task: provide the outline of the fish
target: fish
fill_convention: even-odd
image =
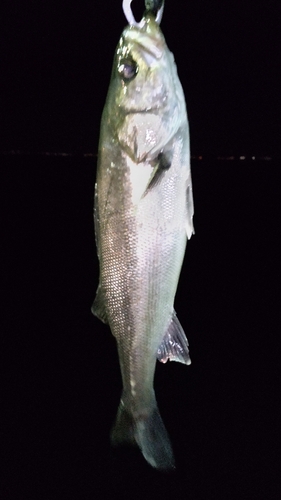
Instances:
[[[159,24],[162,11],[156,15],[150,10],[146,11],[140,23],[136,22],[130,9],[131,0],[124,0],[123,9],[129,23],[122,34],[115,52],[110,83],[101,121],[94,207],[94,215],[97,251],[100,271],[98,288],[91,312],[109,326],[116,340],[123,386],[121,398],[115,422],[111,432],[112,445],[127,444],[137,444],[145,459],[152,467],[162,470],[174,469],[175,463],[171,442],[158,410],[154,389],[154,377],[157,359],[165,364],[169,360],[190,364],[188,342],[174,309],[174,300],[187,242],[194,232],[193,221],[193,201],[190,159],[189,129],[184,94],[178,76],[173,54],[169,51]]]

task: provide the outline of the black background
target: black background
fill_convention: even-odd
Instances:
[[[137,450],[112,450],[109,444],[109,433],[116,414],[121,388],[116,346],[108,328],[91,315],[90,309],[98,281],[98,265],[95,247],[92,217],[93,190],[95,171],[93,159],[73,157],[63,158],[38,157],[36,162],[28,157],[7,157],[2,172],[5,188],[2,197],[2,213],[9,213],[1,246],[2,261],[4,272],[1,281],[4,297],[2,304],[1,352],[4,356],[1,412],[5,421],[1,431],[4,447],[1,488],[5,499],[105,498],[109,495],[138,498],[160,496],[168,499],[185,495],[195,499],[232,498],[278,499],[280,494],[279,454],[280,390],[280,335],[278,318],[279,302],[280,202],[276,183],[280,178],[280,164],[263,162],[192,162],[195,205],[195,235],[188,244],[175,304],[178,315],[189,339],[192,362],[188,367],[174,363],[157,366],[155,388],[161,414],[171,437],[177,461],[176,474],[166,476],[150,468]]]
[[[98,270],[92,216],[96,158],[82,156],[83,151],[96,153],[100,115],[106,94],[114,48],[125,23],[120,4],[116,1],[110,4],[83,2],[76,5],[57,2],[9,4],[3,34],[7,49],[4,56],[3,151],[69,151],[73,156],[1,155],[1,285],[3,294],[1,320],[1,353],[2,357],[1,413],[4,418],[0,433],[1,445],[0,497],[6,500],[37,498],[41,500],[107,498],[189,498],[193,500],[226,499],[280,499],[279,463],[280,379],[279,273],[280,237],[280,161],[216,161],[211,159],[192,162],[195,208],[195,235],[188,244],[175,304],[177,313],[189,339],[192,364],[188,367],[174,363],[157,366],[155,389],[160,411],[173,443],[177,465],[174,474],[159,473],[147,465],[138,449],[111,449],[108,436],[118,407],[121,385],[115,342],[108,328],[91,315],[90,309],[98,281]],[[272,76],[277,69],[277,5],[258,6],[237,2],[224,4],[201,2],[191,5],[167,1],[162,27],[168,43],[175,55],[187,99],[193,153],[213,154],[250,152],[278,156],[278,80]]]
[[[114,50],[126,22],[121,6],[121,0],[99,1],[88,0],[63,2],[62,0],[37,1],[2,2],[1,102],[2,131],[0,149],[15,149],[36,151],[97,152],[99,121],[108,86]],[[281,10],[280,3],[276,1],[229,0],[225,2],[204,0],[191,2],[167,0],[161,25],[168,45],[174,54],[185,93],[190,122],[193,154],[211,153],[280,155],[280,127],[280,32]],[[140,19],[144,4],[143,0],[133,0],[136,18]]]

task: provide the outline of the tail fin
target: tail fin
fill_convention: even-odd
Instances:
[[[144,457],[151,466],[163,470],[168,470],[175,467],[173,452],[168,435],[156,405],[148,415],[139,417],[136,419],[126,410],[121,400],[118,410],[116,421],[111,433],[111,441],[113,445],[118,445],[124,443],[137,444],[141,450]]]

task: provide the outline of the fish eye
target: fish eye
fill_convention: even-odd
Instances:
[[[122,59],[119,64],[118,69],[119,74],[124,81],[126,82],[130,81],[135,78],[138,72],[138,67],[136,63],[133,59]]]

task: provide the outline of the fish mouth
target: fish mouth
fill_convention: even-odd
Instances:
[[[151,46],[147,44],[140,42],[136,42],[137,45],[142,57],[146,62],[148,66],[152,65],[154,62],[161,59],[163,54],[163,51],[159,49],[155,44],[155,46]]]
[[[137,46],[139,51],[146,54],[151,58],[155,60],[161,59],[163,55],[163,51],[165,43],[162,36],[158,32],[154,34],[150,33],[149,34],[144,32],[138,28],[134,28],[130,27],[125,32],[123,36],[125,43],[131,43]],[[156,29],[159,29],[158,24]]]
[[[136,108],[132,108],[128,109],[125,107],[121,107],[121,109],[126,115],[133,114],[144,114],[148,113],[155,114],[159,111],[160,107],[156,106],[155,107],[139,108],[141,109]]]

